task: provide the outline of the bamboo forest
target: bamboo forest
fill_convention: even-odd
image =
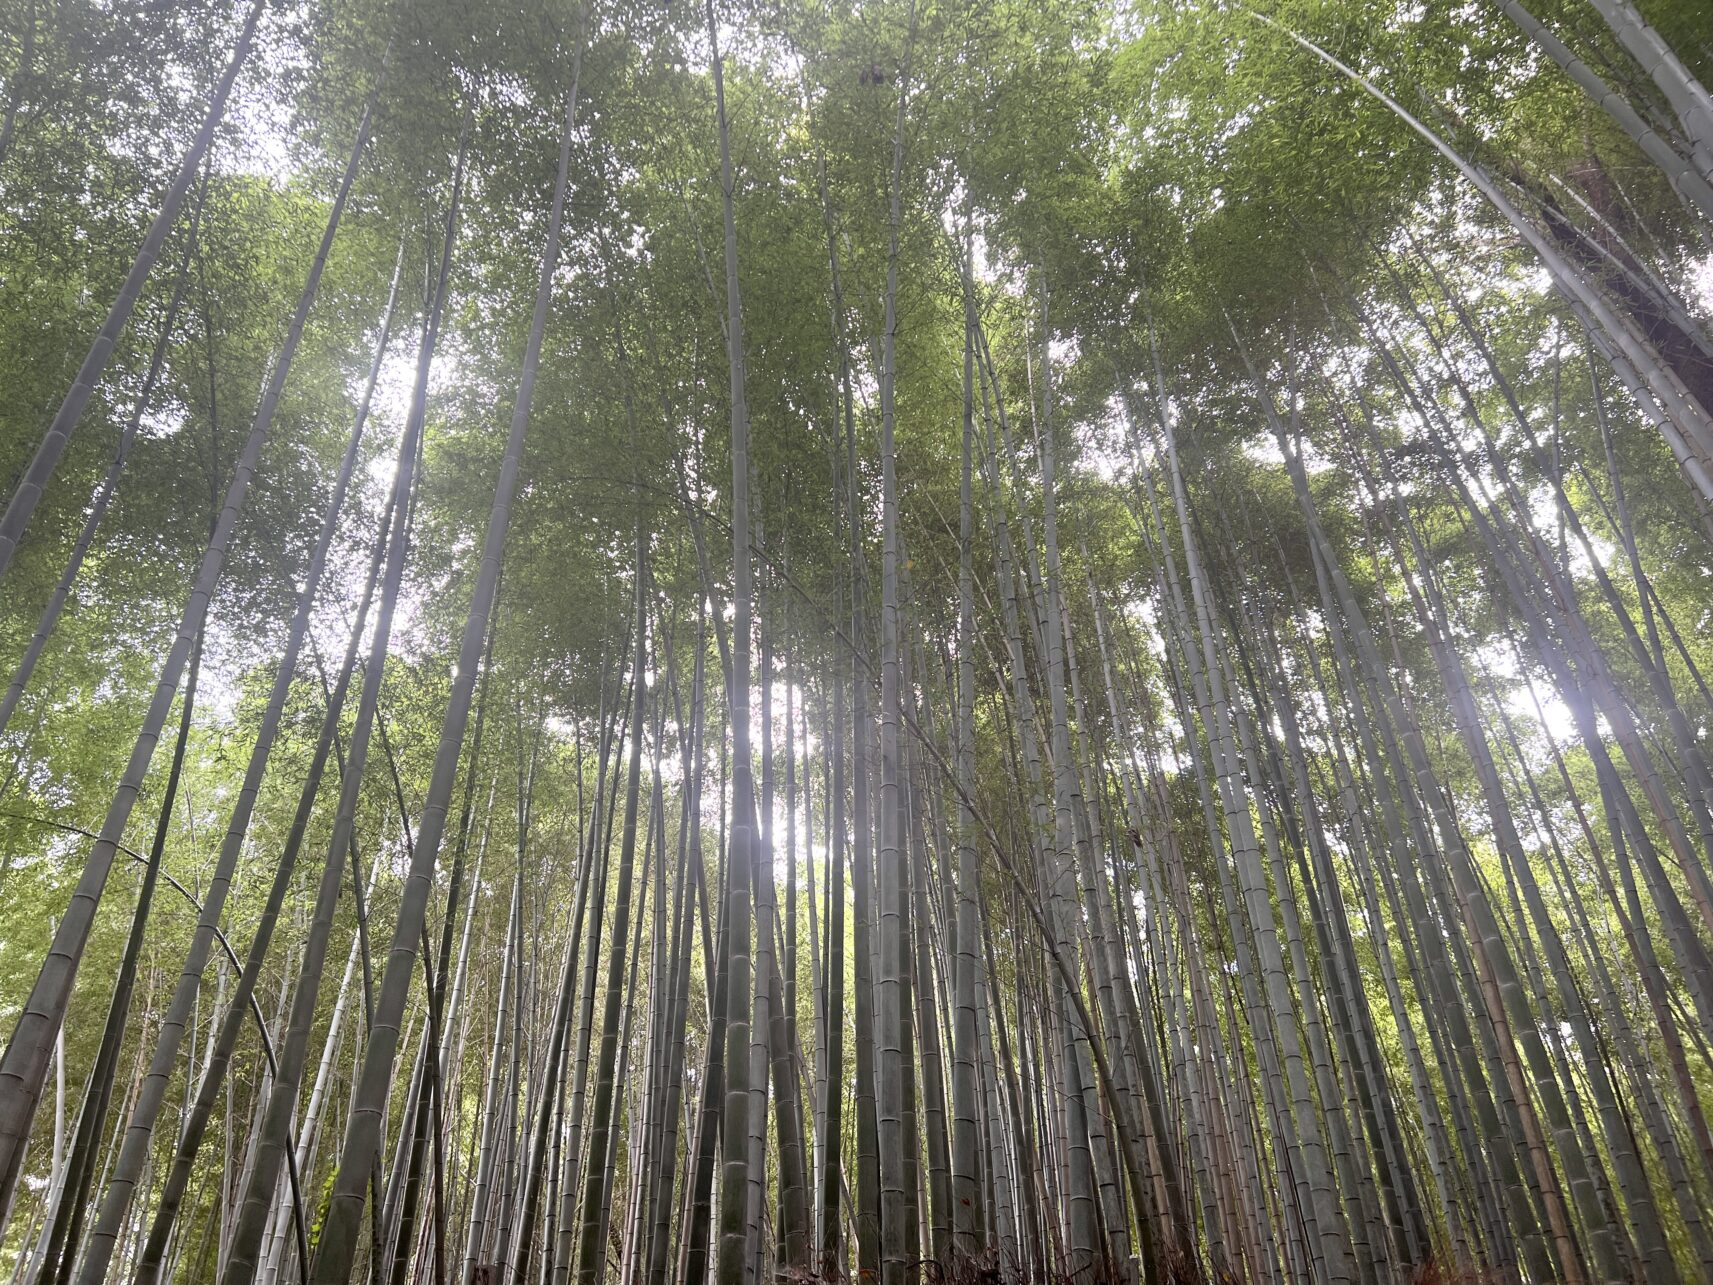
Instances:
[[[0,0],[0,1285],[1554,1285],[1713,1282],[1713,7],[1704,0]]]

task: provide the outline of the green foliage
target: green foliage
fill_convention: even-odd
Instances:
[[[1261,825],[1314,803],[1337,833],[1321,893],[1356,907],[1370,861],[1411,856],[1433,873],[1425,826],[1357,850],[1361,811],[1378,809],[1376,777],[1428,810],[1425,776],[1469,836],[1474,877],[1497,890],[1516,877],[1449,690],[1448,654],[1478,674],[1476,705],[1491,739],[1514,716],[1522,731],[1497,754],[1530,851],[1545,866],[1544,833],[1567,849],[1550,906],[1565,934],[1615,941],[1606,833],[1581,810],[1612,786],[1565,722],[1572,698],[1543,644],[1576,656],[1566,673],[1587,677],[1580,625],[1648,746],[1665,749],[1672,805],[1689,802],[1664,686],[1689,711],[1691,741],[1705,741],[1705,674],[1713,670],[1705,513],[1658,434],[1510,229],[1390,110],[1278,29],[1309,37],[1393,94],[1528,206],[1559,212],[1665,310],[1690,350],[1707,343],[1706,233],[1618,127],[1489,4],[1047,2],[721,5],[754,473],[759,616],[823,720],[840,673],[878,693],[881,379],[893,375],[910,699],[948,748],[958,639],[959,484],[964,425],[965,255],[976,311],[975,768],[983,842],[1025,859],[1047,849],[1022,763],[1025,730],[1045,744],[1042,435],[1054,433],[1061,583],[1080,695],[1067,736],[1106,833],[1101,869],[1144,884],[1155,860],[1176,862],[1184,903],[1151,911],[1228,982],[1247,936],[1221,899],[1234,838],[1195,774],[1217,755],[1186,666],[1202,663],[1189,615],[1179,620],[1168,580],[1198,549],[1220,638],[1247,640],[1231,706],[1251,718],[1264,753],[1303,753],[1313,801],[1279,781],[1243,781]],[[607,838],[591,833],[603,719],[620,706],[643,535],[652,615],[651,709],[670,768],[648,786],[675,845],[680,808],[676,755],[685,744],[697,620],[725,625],[732,589],[723,219],[704,11],[697,4],[283,2],[0,597],[0,660],[10,672],[133,414],[182,270],[162,375],[65,616],[0,745],[0,1021],[11,1022],[83,866],[273,362],[365,103],[378,84],[375,129],[211,613],[208,672],[165,868],[197,896],[245,769],[287,622],[361,394],[396,259],[398,320],[314,627],[315,661],[297,675],[225,931],[239,950],[252,933],[297,800],[406,416],[461,131],[469,129],[466,198],[430,394],[405,591],[380,701],[392,758],[371,755],[358,825],[370,915],[390,925],[419,817],[515,395],[546,232],[560,124],[575,74],[578,120],[567,225],[511,522],[469,848],[486,862],[471,913],[479,1005],[494,995],[514,877],[546,955],[565,945],[581,872]],[[0,36],[4,104],[16,131],[0,155],[0,480],[21,474],[110,304],[198,118],[234,27],[229,6],[15,0]],[[66,1066],[91,1062],[138,871],[120,862],[73,1001]],[[1017,888],[984,848],[982,885],[999,937],[998,993],[1025,1020],[1020,988],[1049,969]],[[1407,1028],[1435,1019],[1406,936],[1459,938],[1445,921],[1354,930],[1363,998],[1376,1013],[1382,960],[1405,975],[1400,1017]],[[1572,4],[1536,13],[1664,130],[1666,104],[1596,16]],[[282,1011],[330,830],[337,775],[330,770],[261,993]],[[127,1037],[125,1067],[145,1048],[195,913],[176,892],[149,923],[145,1016]],[[719,647],[703,640],[709,682],[703,816],[711,873],[722,858],[725,700]],[[1707,72],[1713,43],[1705,6],[1676,0],[1641,6],[1693,70]],[[881,371],[895,127],[902,118],[896,370]],[[1356,717],[1409,713],[1424,762],[1365,761]],[[698,922],[689,1007],[692,1045],[705,1039],[716,922]],[[1502,539],[1539,540],[1552,592],[1519,592],[1498,555]],[[1222,1030],[1235,1063],[1262,1075],[1263,1052],[1229,994]],[[1336,653],[1357,631],[1357,611],[1382,658],[1353,692]],[[914,803],[925,835],[957,822],[927,761]],[[1296,854],[1261,880],[1281,918],[1310,883]],[[141,849],[154,825],[167,754],[158,753],[126,841]],[[1173,843],[1156,859],[1118,836],[1147,806]],[[454,1089],[470,1116],[487,1048],[472,1036]],[[1288,745],[1260,684],[1275,680],[1305,726]],[[1378,1023],[1390,1077],[1409,1084],[1404,1028]],[[1178,527],[1161,415],[1169,414],[1188,507]],[[253,1043],[246,1043],[236,1129],[259,1091]],[[1023,672],[1013,674],[1004,607],[1016,593]],[[1679,633],[1640,649],[1635,624],[1656,614]],[[1303,950],[1317,978],[1333,967],[1313,924]],[[1659,1044],[1645,997],[1625,994],[1624,1011]],[[1041,727],[1020,729],[1017,685],[1032,689]],[[866,637],[849,638],[853,586],[866,595]],[[1430,1096],[1449,1103],[1456,1071],[1434,1064]],[[1501,908],[1521,940],[1542,927]]]

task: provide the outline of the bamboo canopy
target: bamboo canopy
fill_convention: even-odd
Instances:
[[[1168,1285],[1175,1282],[1599,1285],[1713,1280],[1713,11],[1696,0],[875,1],[381,0],[6,0],[0,30],[0,1285],[289,1285]]]

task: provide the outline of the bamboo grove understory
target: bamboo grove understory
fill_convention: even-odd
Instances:
[[[1693,1282],[1713,1276],[1713,13],[1697,0],[1075,0],[673,0],[198,0],[3,0],[0,25],[0,1005],[0,1281],[342,1285],[742,1285],[746,1282]]]

